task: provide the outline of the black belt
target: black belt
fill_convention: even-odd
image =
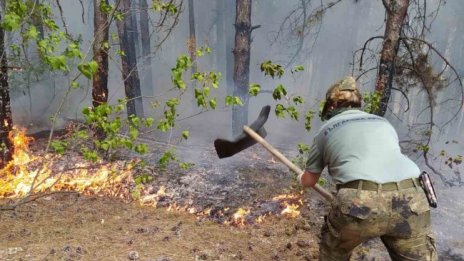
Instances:
[[[418,178],[411,178],[407,179],[397,182],[391,182],[380,184],[375,182],[364,180],[356,180],[348,182],[344,184],[337,184],[337,190],[344,188],[348,188],[365,190],[376,191],[380,190],[385,191],[391,191],[416,187],[420,186]]]

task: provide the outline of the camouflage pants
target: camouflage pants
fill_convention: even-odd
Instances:
[[[339,190],[332,208],[321,231],[320,260],[349,260],[353,249],[363,242],[371,238],[380,237],[387,249],[392,260],[437,260],[435,244],[431,231],[430,223],[430,209],[425,194],[421,187],[390,191],[373,191],[344,188]]]

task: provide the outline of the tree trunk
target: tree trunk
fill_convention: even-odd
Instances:
[[[375,90],[381,94],[381,102],[378,110],[374,113],[383,117],[386,112],[391,93],[392,84],[395,71],[395,59],[397,55],[399,46],[399,40],[403,23],[406,16],[409,5],[409,0],[382,0],[387,14],[386,29],[385,27],[384,39],[379,66],[377,80]]]
[[[109,39],[109,30],[108,17],[105,13],[100,11],[100,7],[101,3],[108,4],[108,0],[94,0],[94,40],[93,47],[94,59],[98,65],[98,69],[96,73],[93,78],[93,86],[92,90],[93,106],[95,107],[108,101],[108,54],[106,48],[104,47],[104,43],[108,43]]]
[[[216,46],[215,50],[216,56],[216,69],[221,72],[225,75],[225,68],[224,57],[226,57],[225,44],[225,31],[224,20],[225,6],[224,1],[216,1],[216,15],[215,19],[216,27]]]
[[[242,132],[242,126],[248,123],[248,105],[249,101],[248,96],[249,74],[250,60],[250,55],[251,33],[252,29],[251,22],[251,16],[252,0],[236,0],[236,13],[235,26],[236,30],[235,39],[235,47],[233,52],[234,56],[234,96],[240,97],[243,102],[244,106],[234,106],[232,113],[232,127],[233,135],[235,136]]]
[[[137,16],[136,12],[137,8],[136,9],[137,4],[137,0],[131,0],[130,2],[130,6],[129,11],[126,15],[130,15],[130,22],[131,24],[129,28],[131,28],[128,32],[130,37],[134,39],[136,57],[139,58],[140,56],[140,44],[138,28],[137,23]]]
[[[9,140],[8,135],[11,130],[13,125],[9,94],[8,75],[8,68],[7,57],[5,46],[4,36],[5,36],[3,29],[0,26],[0,93],[0,151],[1,155],[0,162],[0,169],[6,166],[7,163],[12,159],[12,155],[14,150],[12,142]]]
[[[120,44],[120,50],[124,53],[121,57],[122,67],[122,73],[125,89],[126,98],[128,99],[127,106],[127,113],[128,117],[131,115],[135,115],[139,117],[143,117],[143,109],[139,77],[138,75],[136,54],[135,45],[135,39],[129,36],[129,32],[134,28],[131,28],[131,18],[129,14],[130,4],[130,0],[122,0],[122,5],[121,10],[125,15],[123,20],[117,22],[118,33]]]
[[[189,36],[188,47],[190,54],[191,59],[192,61],[191,74],[194,74],[197,70],[196,57],[195,53],[197,48],[196,45],[196,39],[195,24],[195,20],[194,5],[193,0],[188,0],[189,10]],[[192,83],[192,88],[196,88],[194,80]]]
[[[140,0],[139,4],[140,12],[140,28],[141,34],[142,52],[143,66],[144,64],[143,73],[143,87],[142,85],[143,94],[147,96],[154,96],[153,78],[152,73],[151,48],[151,44],[149,26],[149,22],[148,7],[147,0]]]
[[[225,63],[226,69],[225,67],[226,76],[225,74],[227,95],[233,95],[234,89],[233,75],[234,69],[234,57],[233,53],[234,43],[234,37],[235,31],[234,24],[235,12],[236,10],[234,4],[233,6],[233,1],[225,1],[225,10],[223,11],[225,14],[225,39],[226,43],[225,44],[226,51],[225,59],[226,65]]]

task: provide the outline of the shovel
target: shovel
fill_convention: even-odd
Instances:
[[[299,175],[304,172],[298,166],[293,163],[264,139],[267,134],[263,126],[267,120],[270,110],[270,106],[266,106],[262,108],[259,118],[248,127],[246,125],[242,127],[244,132],[232,141],[220,139],[215,140],[214,145],[219,158],[229,157],[257,143],[259,143],[272,154],[293,171]],[[328,201],[331,202],[334,200],[332,194],[323,188],[318,183],[312,188]]]

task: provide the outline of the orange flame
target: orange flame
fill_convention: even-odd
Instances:
[[[29,143],[34,140],[25,135],[25,130],[14,127],[9,134],[9,138],[14,145],[13,159],[5,168],[0,170],[0,198],[20,198],[32,193],[63,191],[73,191],[88,195],[104,195],[128,200],[136,200],[143,206],[157,207],[159,202],[170,196],[165,186],[161,186],[156,193],[149,194],[143,186],[137,186],[134,192],[134,182],[132,178],[132,165],[122,161],[103,163],[96,167],[92,164],[78,158],[74,164],[65,156],[50,154],[33,154],[29,149]],[[302,194],[284,194],[276,196],[271,200],[278,202],[283,209],[280,214],[286,217],[294,218],[300,215],[299,208],[303,205]],[[244,207],[238,209],[225,224],[236,226],[244,226],[249,222],[262,223],[272,214],[271,212],[257,217],[252,214],[252,208]],[[190,205],[183,206],[173,203],[168,206],[167,211],[181,211],[196,215],[200,219],[211,215],[212,209],[198,209]],[[214,217],[225,217],[230,209],[226,208],[219,211],[214,211]],[[72,168],[65,167],[72,164]]]
[[[97,169],[93,169],[91,165],[83,163],[78,163],[70,169],[63,169],[63,167],[53,167],[62,156],[47,154],[40,156],[30,156],[32,155],[29,149],[29,144],[33,139],[25,135],[25,130],[14,127],[9,134],[9,138],[14,145],[13,160],[4,168],[0,172],[0,198],[20,198],[32,193],[60,191],[74,191],[86,194],[105,194],[113,196],[130,195],[130,190],[121,185],[123,180],[130,178],[129,174],[131,169],[130,165],[126,168],[122,162],[103,164]],[[38,160],[41,164],[32,164]],[[56,173],[57,168],[61,170]]]
[[[230,225],[244,226],[246,223],[246,216],[250,214],[250,210],[248,209],[239,208],[233,215],[231,221],[226,221],[225,224]]]
[[[283,210],[282,210],[281,214],[289,217],[294,218],[298,217],[300,215],[300,211],[298,210],[300,206],[296,204],[290,204],[286,202],[285,201],[286,208]]]

